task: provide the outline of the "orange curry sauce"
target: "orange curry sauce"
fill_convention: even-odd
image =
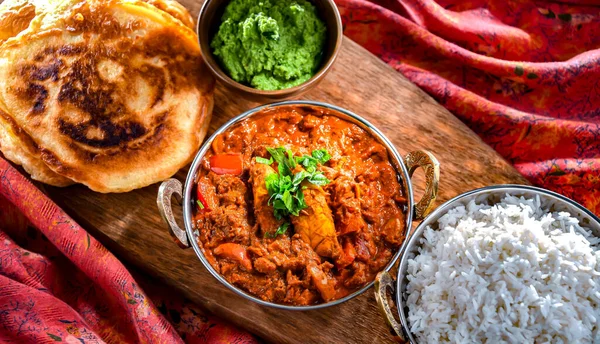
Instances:
[[[199,231],[199,243],[211,265],[230,283],[265,301],[291,305],[311,305],[339,299],[365,286],[387,265],[404,240],[406,200],[394,169],[388,159],[387,150],[372,136],[358,126],[337,117],[326,109],[303,106],[285,106],[268,109],[234,126],[215,139],[210,150],[204,158],[196,178],[196,188],[203,205],[198,207],[194,216],[194,227]],[[268,195],[254,157],[271,158],[266,148],[283,147],[291,149],[295,156],[310,155],[313,150],[326,149],[332,157],[328,162],[318,167],[331,182],[321,187],[304,189],[304,196],[309,207],[301,212],[300,216],[292,220],[287,232],[274,238],[270,237],[281,223],[272,216],[273,210],[268,203]],[[240,153],[243,166],[240,174],[218,174],[210,170],[211,156]],[[331,242],[318,244],[325,231],[331,231]]]

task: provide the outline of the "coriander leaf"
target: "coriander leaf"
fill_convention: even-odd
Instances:
[[[295,174],[292,183],[292,185],[296,187],[307,177],[310,175],[310,174],[305,171],[302,171]]]
[[[312,157],[308,156],[309,155],[305,155],[301,157],[296,157],[296,162],[306,168],[310,166],[317,166],[315,165],[319,162],[317,160]]]
[[[284,217],[288,215],[287,209],[282,199],[275,199],[272,204],[274,209],[274,215],[277,220],[279,220]]]
[[[293,207],[293,198],[289,190],[285,190],[282,197],[283,204],[284,203],[286,208],[290,213],[293,212],[294,208]]]
[[[313,150],[311,156],[305,155],[295,158],[296,162],[306,168],[306,169],[311,168],[315,168],[320,164],[324,164],[331,159],[331,157],[327,150],[321,149],[319,150]]]
[[[292,178],[288,175],[284,176],[279,178],[280,186],[279,184],[280,191],[287,190],[291,189],[293,185]]]
[[[264,236],[267,238],[274,238],[280,235],[286,234],[285,233],[289,227],[289,222],[285,222],[280,226],[279,226],[276,232],[272,234],[273,233],[266,232]]]
[[[290,222],[285,222],[279,227],[275,234],[276,236],[279,235],[284,234],[287,230],[290,224],[288,223]]]
[[[307,205],[304,198],[304,194],[301,189],[299,192],[294,196],[300,209],[301,210],[307,208]]]
[[[274,173],[269,175],[265,178],[265,181],[266,187],[270,195],[277,193],[278,189],[279,180],[279,176]]]
[[[277,210],[285,210],[286,208],[285,204],[283,200],[283,196],[280,194],[275,194],[272,203],[273,207]]]
[[[284,169],[286,165],[285,164],[286,159],[283,150],[283,148],[267,148],[267,151],[271,154],[271,158],[275,160],[274,161],[278,163],[278,167],[280,174],[284,175],[284,173],[282,173],[282,169]]]
[[[328,184],[330,181],[321,173],[317,173],[312,175],[308,178],[308,181],[313,184],[321,186],[324,185]]]
[[[325,163],[331,158],[329,154],[326,150],[313,150],[312,156],[304,155],[300,157],[294,156],[292,151],[283,147],[276,148],[266,148],[271,155],[271,159],[257,158],[257,162],[277,162],[278,166],[278,173],[274,173],[267,176],[265,182],[270,197],[268,203],[274,207],[274,216],[279,220],[289,215],[299,216],[300,211],[307,207],[302,190],[307,187],[301,184],[306,181],[319,186],[325,185],[330,182],[321,171],[317,168],[320,163]],[[298,164],[305,168],[294,174],[292,172]]]
[[[267,150],[271,155],[274,160],[278,163],[278,168],[280,175],[284,176],[288,176],[292,174],[292,171],[296,164],[292,154],[291,150],[287,150],[282,147],[277,148],[267,148]],[[286,151],[288,155],[286,158]]]
[[[291,150],[289,149],[287,149],[288,161],[290,169],[291,170],[296,167],[296,162],[294,158],[294,156]]]
[[[317,160],[320,164],[324,164],[331,159],[331,157],[327,150],[323,149],[319,149],[321,150],[313,150],[312,153],[312,157]]]
[[[255,157],[256,162],[259,163],[263,164],[270,165],[273,163],[273,158],[267,159],[260,157]]]
[[[295,198],[293,198],[293,200],[295,204],[290,212],[290,215],[297,216],[299,216],[299,212],[306,207],[300,208],[296,201],[295,203]]]

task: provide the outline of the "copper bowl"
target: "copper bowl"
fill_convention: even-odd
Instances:
[[[330,70],[341,47],[343,34],[340,14],[333,0],[308,0],[316,6],[318,14],[325,23],[327,30],[327,34],[322,63],[318,71],[307,81],[297,86],[287,89],[272,91],[263,91],[240,83],[229,77],[216,60],[213,55],[210,43],[218,29],[224,9],[231,0],[206,0],[202,7],[198,18],[197,31],[199,41],[203,59],[215,77],[229,89],[249,100],[257,102],[270,102],[287,99],[301,95],[318,84]]]
[[[170,179],[163,182],[159,188],[157,202],[160,214],[168,226],[170,234],[178,245],[182,248],[193,248],[197,256],[204,266],[216,279],[235,293],[261,305],[290,310],[312,310],[337,305],[353,298],[363,293],[373,285],[373,281],[343,298],[324,303],[306,306],[297,306],[268,302],[248,293],[229,282],[215,270],[205,257],[203,249],[198,243],[198,231],[194,228],[192,219],[194,206],[193,199],[193,192],[196,176],[205,155],[211,147],[215,138],[237,124],[268,109],[290,106],[304,106],[325,109],[329,114],[359,126],[373,136],[387,149],[390,161],[397,172],[397,178],[403,188],[403,192],[408,201],[405,210],[406,220],[404,230],[404,234],[407,239],[395,253],[383,270],[388,271],[393,267],[407,241],[413,220],[422,220],[433,207],[438,192],[439,174],[439,164],[437,160],[431,153],[422,150],[410,152],[403,158],[391,142],[375,127],[363,118],[345,109],[325,103],[310,101],[286,101],[260,106],[250,110],[232,119],[222,126],[208,139],[204,143],[191,165],[184,185],[178,179]],[[422,168],[426,178],[426,189],[422,198],[418,201],[414,199],[411,178],[417,168]],[[174,216],[171,201],[173,197],[182,205],[184,227],[180,228]]]

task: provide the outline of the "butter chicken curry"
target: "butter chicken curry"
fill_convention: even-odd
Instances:
[[[210,151],[206,154],[196,177],[196,210],[193,223],[199,234],[199,243],[208,261],[230,283],[265,301],[291,305],[311,305],[339,299],[365,286],[387,265],[404,240],[406,200],[396,173],[389,160],[386,148],[365,130],[336,116],[334,111],[318,107],[300,106],[282,106],[266,109],[235,125],[214,140]]]

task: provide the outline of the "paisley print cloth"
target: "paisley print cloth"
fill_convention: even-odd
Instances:
[[[465,123],[535,185],[556,191],[579,202],[600,216],[600,48],[600,2],[592,1],[463,0],[336,0],[343,18],[344,34],[375,54],[424,90]]]
[[[53,202],[4,160],[0,157],[0,343],[185,343],[257,343],[255,338],[205,314],[190,303],[175,297],[141,277],[134,278],[120,262],[96,240],[70,218]],[[143,291],[137,281],[142,282],[149,295]]]

